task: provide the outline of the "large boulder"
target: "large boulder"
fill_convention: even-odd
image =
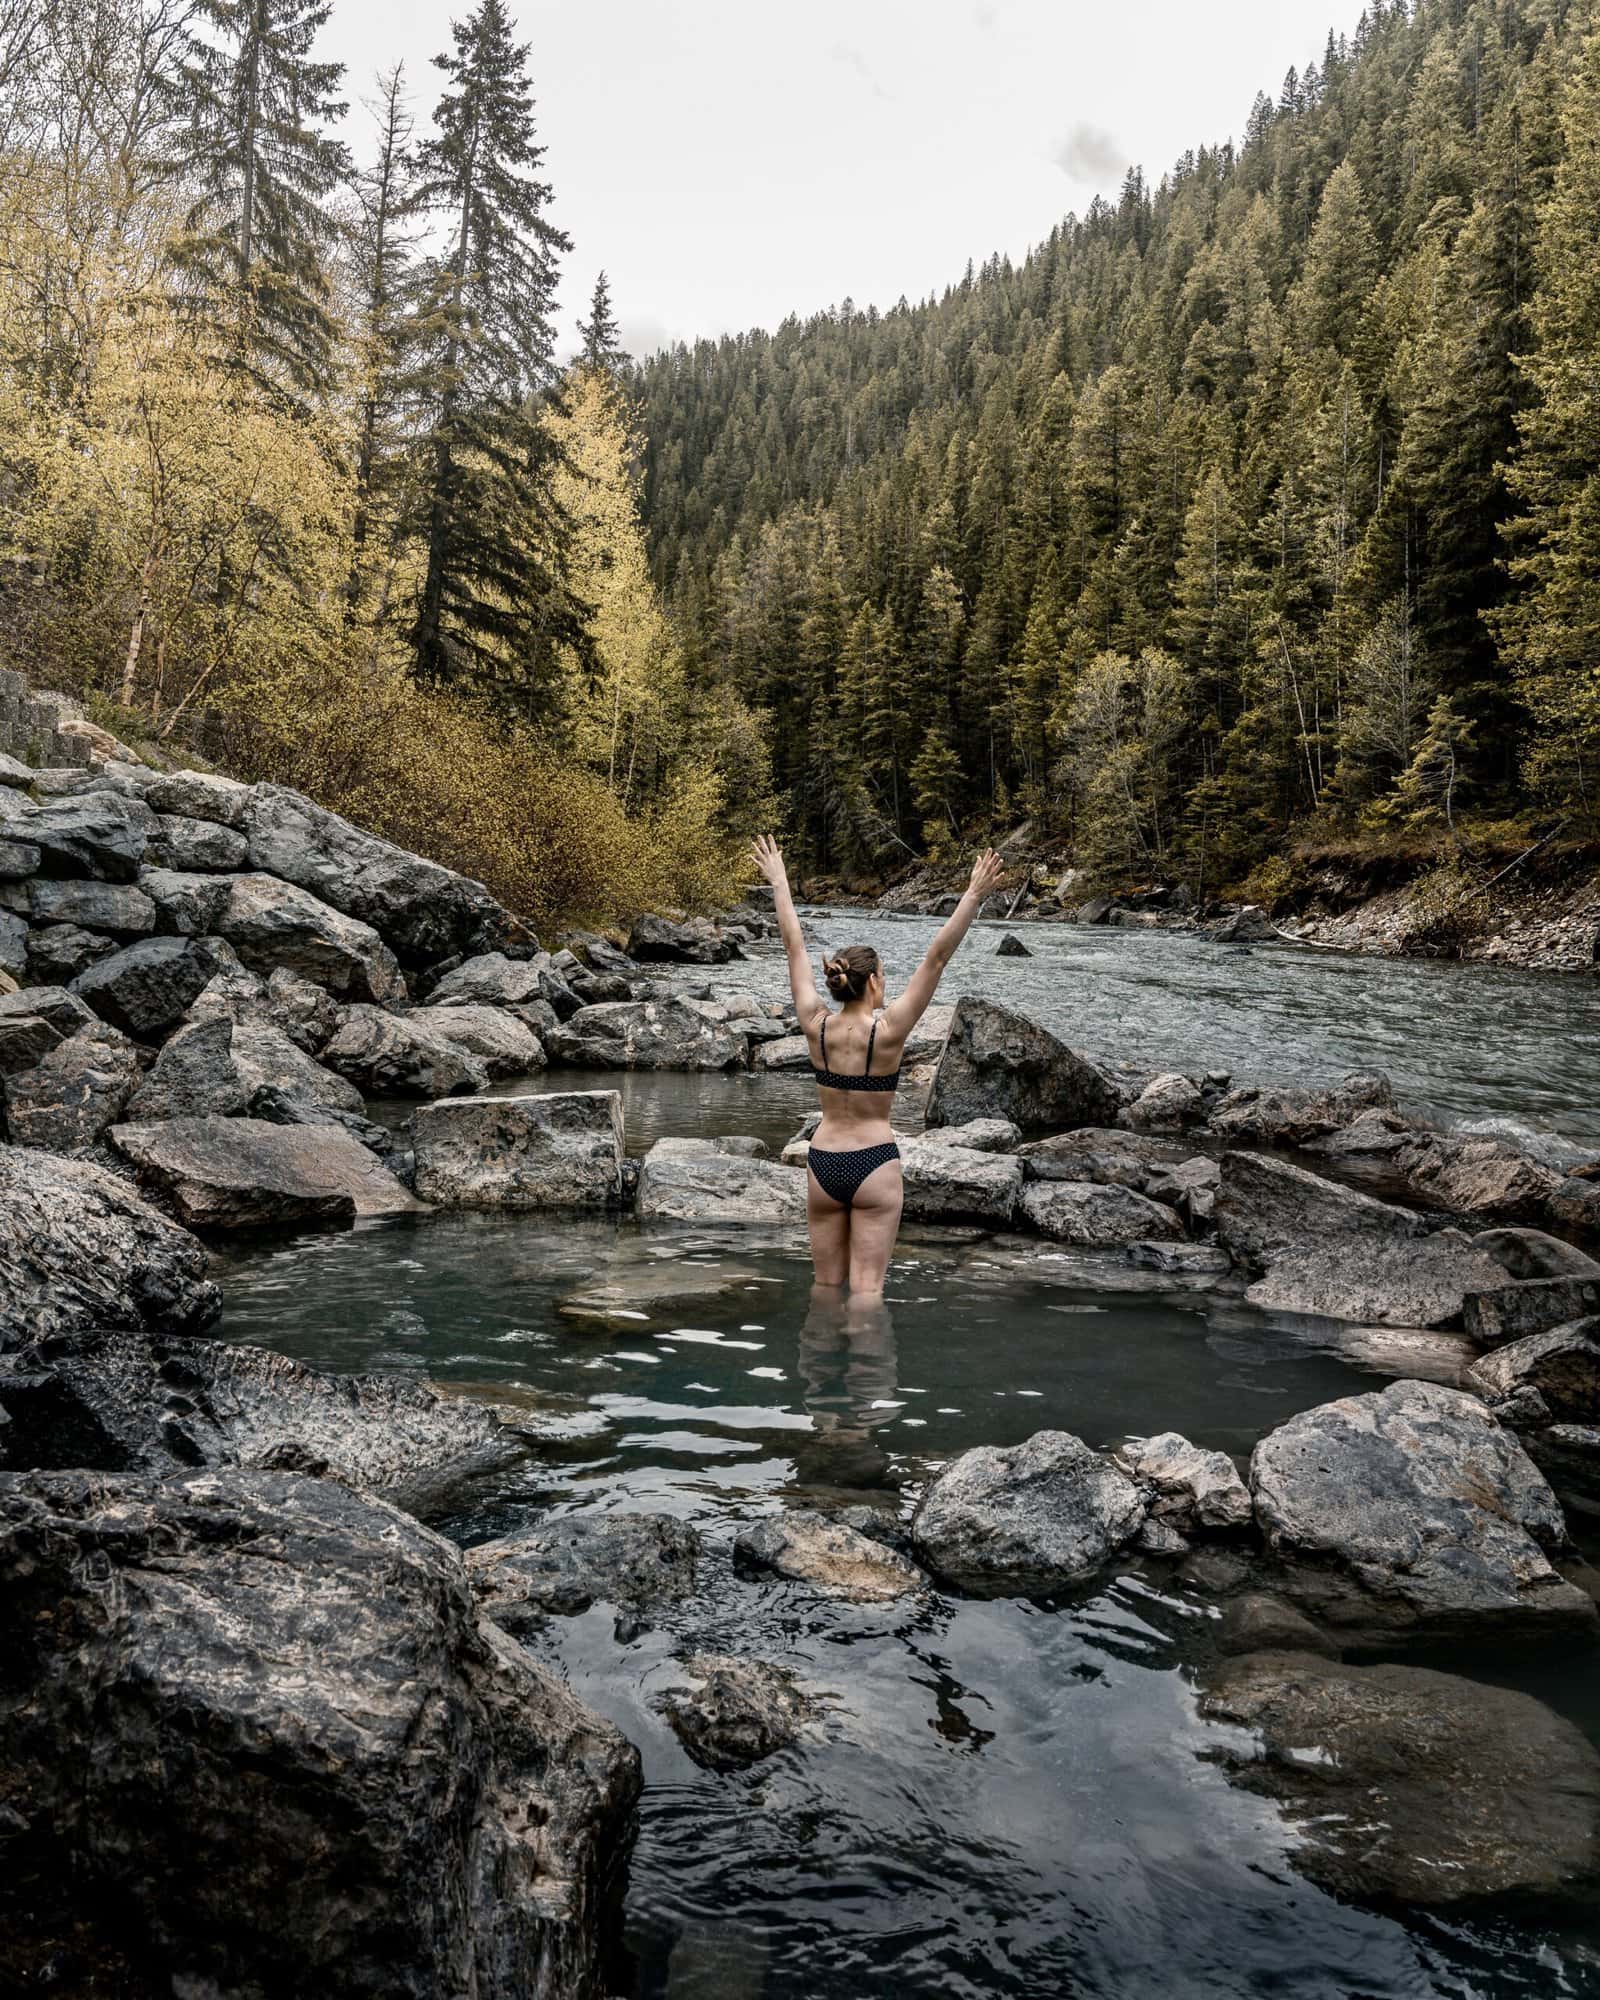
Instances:
[[[139,875],[139,889],[155,908],[154,930],[164,936],[199,937],[215,931],[229,902],[232,882],[220,875],[175,870],[167,867],[145,867]]]
[[[1200,1696],[1201,1715],[1253,1733],[1248,1747],[1232,1737],[1208,1752],[1240,1787],[1281,1804],[1295,1836],[1289,1857],[1295,1868],[1335,1896],[1439,1910],[1510,1895],[1549,1895],[1589,1887],[1600,1864],[1600,1756],[1579,1729],[1528,1694],[1410,1665],[1355,1666],[1300,1652],[1262,1652],[1213,1669]]]
[[[993,1002],[966,995],[956,1003],[949,1031],[928,1095],[924,1121],[930,1126],[958,1125],[980,1117],[1005,1117],[1024,1131],[1111,1124],[1122,1102],[1115,1085],[1094,1065],[1037,1024]]]
[[[234,873],[249,867],[249,845],[242,832],[206,819],[177,814],[157,815],[157,829],[147,851],[147,858],[155,865],[178,871]]]
[[[37,1337],[95,1327],[201,1332],[221,1311],[220,1293],[206,1275],[208,1259],[200,1243],[137,1197],[121,1179],[91,1163],[15,1147],[0,1147],[0,1350]]]
[[[1293,1592],[1361,1639],[1448,1642],[1466,1638],[1594,1638],[1600,1623],[1588,1594],[1563,1580],[1549,1558],[1567,1539],[1562,1512],[1550,1487],[1515,1437],[1496,1422],[1477,1397],[1438,1384],[1404,1380],[1378,1392],[1343,1398],[1302,1413],[1260,1440],[1251,1459],[1256,1518],[1270,1546],[1287,1564]]]
[[[128,1107],[129,1122],[144,1123],[180,1118],[235,1117],[249,1114],[257,1092],[267,1088],[334,1111],[359,1114],[364,1106],[361,1093],[353,1084],[319,1065],[269,1021],[213,1016],[189,1024],[168,1040]]]
[[[578,1002],[552,964],[549,953],[540,952],[528,959],[514,959],[498,951],[469,958],[439,979],[427,994],[430,1006],[469,1004],[503,1007],[523,1006],[542,999],[550,1001],[563,1017],[577,1010]]]
[[[641,1163],[636,1209],[641,1219],[705,1223],[790,1224],[804,1221],[807,1205],[806,1177],[794,1168],[767,1161],[716,1152],[705,1154],[680,1152],[665,1141],[658,1141]]]
[[[927,1221],[987,1221],[1005,1224],[1012,1218],[1022,1189],[1022,1167],[1016,1157],[923,1139],[907,1139],[900,1141],[904,1192],[904,1213],[908,1219]]]
[[[546,1617],[579,1615],[600,1600],[628,1614],[635,1630],[660,1606],[689,1599],[696,1587],[701,1538],[691,1524],[671,1516],[600,1511],[565,1515],[510,1536],[480,1544],[466,1552],[467,1573],[484,1612],[512,1634],[525,1637]]]
[[[743,956],[739,945],[707,920],[701,919],[680,923],[661,916],[648,914],[637,918],[630,935],[626,954],[635,962],[672,962],[704,965],[728,962]],[[594,969],[603,972],[612,968],[597,964]]]
[[[1089,1248],[1123,1247],[1136,1242],[1182,1239],[1185,1227],[1174,1209],[1117,1184],[1052,1180],[1032,1181],[1021,1190],[1019,1210],[1028,1224],[1054,1240]]]
[[[168,773],[141,771],[138,782],[146,804],[158,815],[176,815],[234,828],[243,827],[253,787],[221,775],[193,770],[181,770]]]
[[[1235,1259],[1259,1275],[1248,1291],[1249,1300],[1264,1307],[1366,1323],[1409,1326],[1439,1326],[1459,1317],[1469,1292],[1505,1283],[1505,1269],[1453,1229],[1430,1230],[1428,1218],[1380,1201],[1281,1160],[1235,1150],[1224,1155],[1214,1211],[1219,1240]]]
[[[112,1127],[109,1138],[116,1150],[132,1164],[142,1185],[151,1188],[188,1228],[209,1230],[346,1226],[356,1219],[416,1211],[422,1205],[355,1135],[335,1125],[284,1125],[255,1118],[211,1116]]]
[[[13,1144],[69,1153],[92,1147],[121,1116],[143,1073],[138,1050],[119,1030],[97,1023],[55,1043],[34,1067],[4,1078],[5,1134]]]
[[[21,837],[40,850],[47,874],[96,878],[109,883],[133,883],[154,821],[147,807],[112,790],[93,790],[75,796],[52,799],[41,805],[21,822]]]
[[[94,963],[74,979],[70,989],[86,1002],[100,1018],[138,1040],[155,1041],[178,1022],[217,970],[217,952],[212,946],[188,937],[165,936],[142,939]]]
[[[142,890],[127,883],[35,877],[24,886],[29,914],[34,924],[64,924],[91,932],[126,938],[146,936],[156,928],[157,905]]]
[[[625,1148],[621,1097],[613,1090],[505,1097],[491,1096],[447,1100],[421,1108],[413,1116],[411,1130],[417,1192],[428,1201],[444,1206],[530,1209],[615,1206],[622,1198]]]
[[[979,1594],[1028,1594],[1058,1589],[1090,1574],[1138,1534],[1148,1511],[1148,1497],[1117,1465],[1069,1433],[1048,1429],[1011,1448],[980,1447],[962,1454],[929,1481],[910,1524],[913,1546],[922,1562],[955,1585]]]
[[[283,965],[344,998],[382,1003],[405,997],[405,982],[392,952],[374,928],[331,907],[299,887],[264,872],[221,878],[229,882],[229,898],[216,922],[216,931],[234,946],[245,964],[265,974]]]
[[[489,951],[520,928],[482,884],[384,841],[286,788],[264,783],[253,788],[242,819],[252,866],[307,890],[325,904],[373,928],[405,964],[419,967],[459,953]]]
[[[1545,1421],[1592,1426],[1600,1423],[1600,1316],[1593,1316],[1518,1339],[1474,1360],[1465,1373],[1464,1386],[1480,1395],[1493,1407],[1508,1403],[1529,1391],[1535,1392],[1546,1414]]]
[[[726,1070],[745,1066],[747,1041],[736,1025],[710,1019],[684,999],[668,998],[608,1003],[581,1008],[550,1038],[549,1053],[553,1061],[579,1066],[634,1069]]]
[[[480,1059],[412,1015],[395,1015],[371,1005],[352,1005],[339,1028],[322,1052],[323,1060],[369,1095],[414,1097],[426,1100],[480,1091],[487,1082],[488,1071]]]
[[[547,1060],[539,1037],[515,1014],[502,1007],[484,1004],[459,1004],[416,1008],[406,1017],[409,1027],[420,1027],[478,1058],[490,1080],[522,1076],[544,1068]]]
[[[0,1362],[0,1407],[10,1420],[0,1432],[0,1463],[10,1470],[71,1469],[154,1475],[228,1466],[312,1472],[386,1498],[418,1515],[440,1511],[468,1484],[506,1469],[527,1454],[527,1441],[492,1409],[397,1374],[349,1375],[323,1373],[285,1355],[244,1344],[123,1331],[62,1335],[42,1339]]]
[[[601,1969],[610,1887],[639,1787],[637,1755],[620,1735],[476,1612],[457,1551],[388,1503],[292,1473],[229,1470],[158,1480],[67,1472],[12,1475],[0,1481],[0,1621],[11,1638],[0,1694],[0,1754],[17,1854],[65,1908],[75,1935],[161,1968],[161,1985],[190,1994],[360,1994],[407,2000],[471,1993],[593,1996],[611,1989]]]
[[[1332,1088],[1249,1086],[1231,1091],[1216,1104],[1209,1119],[1209,1130],[1215,1137],[1256,1145],[1303,1146],[1350,1124],[1363,1113],[1374,1109],[1393,1110],[1393,1085],[1382,1071],[1351,1072]]]

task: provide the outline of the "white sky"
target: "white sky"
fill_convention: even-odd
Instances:
[[[1320,58],[1328,29],[1353,30],[1360,0],[968,0],[512,0],[521,38],[528,40],[555,220],[575,241],[563,268],[563,358],[599,268],[606,268],[627,345],[641,354],[669,340],[775,324],[845,299],[887,307],[958,281],[966,262],[999,250],[1018,257],[1066,213],[1116,189],[1128,164],[1140,161],[1153,184],[1183,149],[1240,135],[1257,88],[1275,97],[1286,68]],[[346,92],[356,105],[379,67],[403,58],[420,113],[430,109],[441,81],[429,58],[448,43],[451,0],[339,0],[317,53],[347,62]],[[357,108],[347,133],[365,151],[371,127]]]

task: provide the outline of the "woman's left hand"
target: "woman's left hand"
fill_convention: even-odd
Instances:
[[[751,843],[751,856],[764,879],[775,886],[787,880],[785,863],[780,849],[775,839],[770,836],[759,836]]]

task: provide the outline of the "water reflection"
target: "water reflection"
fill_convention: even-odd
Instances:
[[[890,1487],[890,1454],[877,1439],[877,1431],[901,1414],[905,1400],[898,1395],[897,1354],[892,1315],[883,1297],[857,1298],[836,1287],[813,1286],[799,1337],[798,1367],[803,1405],[811,1420],[811,1434],[795,1453],[795,1482],[802,1488],[860,1489],[870,1497]]]

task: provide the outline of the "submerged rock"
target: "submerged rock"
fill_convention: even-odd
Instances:
[[[996,955],[1013,957],[1034,955],[1030,949],[1014,933],[1006,933],[1001,938],[996,948]]]
[[[642,1220],[784,1224],[803,1222],[807,1210],[806,1176],[787,1165],[726,1154],[684,1154],[656,1143],[642,1161],[636,1209]]]
[[[1025,1131],[1110,1124],[1120,1107],[1120,1093],[1101,1071],[1037,1024],[995,1003],[966,995],[956,1003],[948,1035],[928,1095],[924,1118],[928,1126],[957,1125],[982,1117],[1004,1117]]]
[[[557,1311],[568,1320],[591,1323],[614,1333],[619,1322],[650,1320],[690,1305],[721,1298],[756,1286],[759,1274],[752,1268],[674,1259],[619,1261],[612,1269],[602,1269],[577,1290],[557,1300]]]
[[[16,1846],[72,1900],[76,1929],[157,1965],[176,1991],[204,1993],[369,1994],[409,2000],[472,1992],[585,1995],[608,1990],[600,1965],[610,1889],[639,1787],[638,1756],[618,1733],[476,1613],[457,1551],[394,1508],[325,1480],[236,1470],[154,1481],[70,1472],[0,1478],[0,1622],[15,1641],[0,1734]]]
[[[790,1671],[764,1661],[725,1655],[695,1654],[683,1663],[698,1685],[691,1690],[672,1689],[656,1697],[655,1706],[663,1713],[691,1759],[702,1767],[725,1773],[744,1769],[794,1744],[817,1706],[802,1693]]]
[[[530,1209],[615,1206],[622,1200],[625,1147],[621,1098],[613,1090],[505,1097],[453,1098],[419,1109],[411,1123],[418,1193],[434,1204],[457,1207]]]
[[[1600,1860],[1600,1756],[1575,1726],[1530,1695],[1411,1665],[1352,1666],[1304,1653],[1257,1653],[1214,1670],[1201,1696],[1201,1714],[1254,1732],[1254,1745],[1208,1749],[1237,1785],[1282,1804],[1296,1837],[1288,1858],[1301,1873],[1338,1896],[1440,1909],[1515,1893],[1546,1895],[1590,1884]]]
[[[1183,1238],[1183,1223],[1172,1208],[1114,1184],[1052,1180],[1030,1182],[1021,1192],[1020,1209],[1029,1224],[1053,1240],[1088,1248],[1120,1247],[1140,1242]]]
[[[894,1550],[847,1525],[811,1511],[794,1510],[764,1519],[743,1530],[734,1542],[735,1564],[815,1586],[826,1594],[857,1602],[889,1601],[921,1588],[926,1581],[916,1566]]]
[[[980,1447],[962,1454],[933,1478],[921,1497],[911,1523],[912,1543],[920,1560],[959,1587],[986,1594],[1043,1592],[1069,1584],[1092,1572],[1136,1536],[1148,1511],[1148,1499],[1117,1465],[1069,1433],[1046,1430],[1011,1448]]]
[[[483,1611],[509,1632],[524,1636],[547,1615],[577,1616],[599,1600],[636,1615],[689,1598],[695,1592],[701,1547],[699,1534],[691,1524],[672,1516],[597,1512],[566,1515],[530,1530],[469,1548],[465,1557],[468,1575]],[[627,1623],[636,1633],[641,1622],[637,1616]]]
[[[187,1227],[206,1230],[346,1226],[356,1219],[418,1211],[423,1206],[356,1136],[335,1125],[283,1125],[248,1117],[201,1117],[112,1127],[110,1142],[133,1165],[142,1184],[155,1189]]]

